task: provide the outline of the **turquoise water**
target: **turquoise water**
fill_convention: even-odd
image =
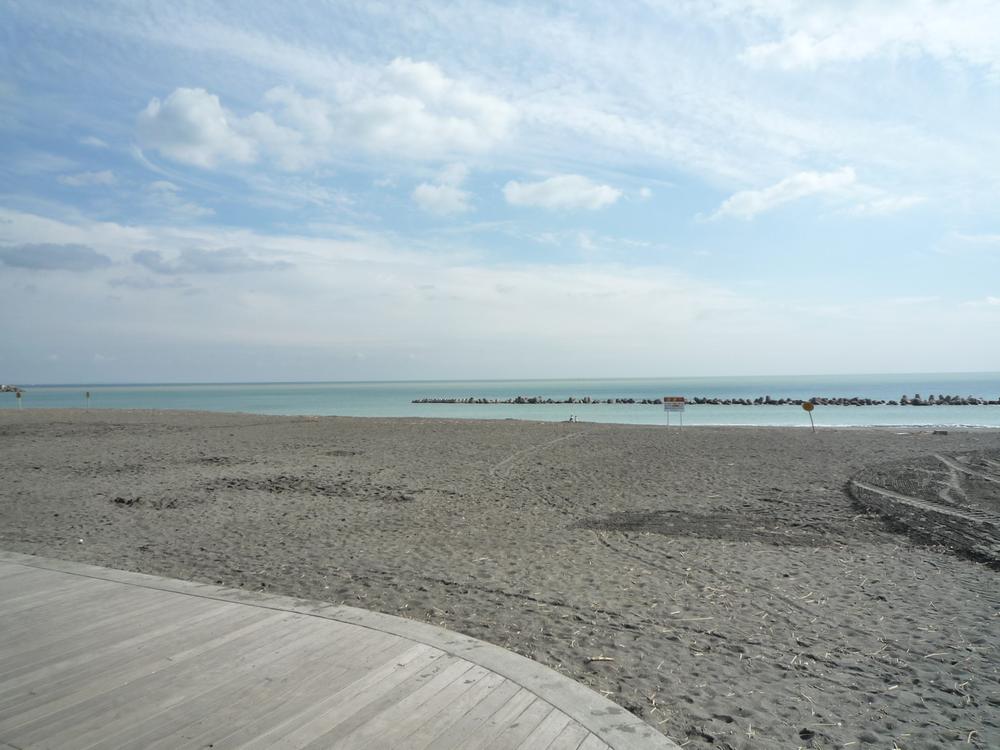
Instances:
[[[1000,399],[1000,373],[945,374],[565,380],[231,384],[62,385],[24,386],[21,408],[85,408],[85,391],[91,392],[91,408],[174,409],[293,415],[332,415],[378,417],[418,417],[563,421],[574,415],[581,421],[642,424],[666,424],[666,413],[658,406],[593,404],[515,405],[412,404],[416,398],[512,398],[519,395],[549,398],[654,398],[670,395],[716,398],[771,396],[775,398],[854,397],[897,400],[902,396],[941,394]],[[1000,406],[878,407],[818,406],[813,414],[818,426],[969,426],[1000,427]],[[682,419],[686,425],[749,425],[808,426],[808,416],[797,406],[734,406],[688,405]],[[0,408],[18,408],[14,393],[1,393]],[[673,414],[670,422],[676,425],[679,415]]]

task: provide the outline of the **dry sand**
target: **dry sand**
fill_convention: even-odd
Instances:
[[[355,605],[442,625],[515,650],[592,686],[689,748],[1000,747],[1000,572],[934,545],[933,529],[909,537],[855,504],[844,489],[849,478],[873,464],[900,465],[935,454],[999,459],[1000,435],[997,431],[827,430],[696,428],[672,429],[612,425],[396,419],[282,418],[208,413],[26,410],[0,412],[0,548],[144,572]]]

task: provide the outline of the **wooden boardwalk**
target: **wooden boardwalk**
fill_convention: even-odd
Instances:
[[[543,666],[492,645],[429,625],[357,609],[240,591],[10,553],[0,552],[0,750],[35,748],[79,749],[240,748],[423,748],[676,749],[676,745],[615,704]]]

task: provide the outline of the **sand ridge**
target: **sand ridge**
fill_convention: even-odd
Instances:
[[[27,410],[0,414],[0,444],[4,481],[0,491],[0,548],[145,572],[366,607],[456,629],[532,657],[600,691],[686,747],[1000,747],[1000,574],[987,566],[892,531],[882,519],[857,506],[845,489],[849,479],[870,466],[939,455],[993,455],[1000,447],[997,431],[821,430],[770,428],[677,428],[507,421],[273,417],[175,412]]]

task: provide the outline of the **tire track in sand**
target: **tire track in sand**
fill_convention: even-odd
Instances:
[[[489,469],[489,474],[494,477],[505,478],[509,475],[509,470],[515,461],[524,456],[541,451],[558,443],[587,433],[581,430],[576,432],[570,433],[546,442],[532,445],[513,453],[496,464]]]

